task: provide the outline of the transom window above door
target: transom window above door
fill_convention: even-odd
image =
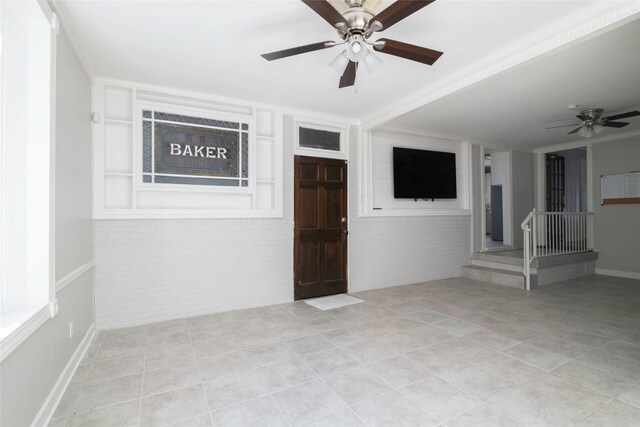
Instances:
[[[294,148],[295,154],[301,155],[331,158],[348,159],[348,137],[349,125],[338,123],[331,123],[301,118],[294,118],[294,140],[295,144]]]

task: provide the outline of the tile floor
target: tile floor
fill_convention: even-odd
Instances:
[[[616,426],[640,426],[640,281],[596,276],[549,285],[528,294],[520,290],[464,279],[450,279],[353,294],[366,302],[323,312],[302,302],[174,320],[143,326],[98,333],[58,408],[50,426],[292,426],[297,425],[330,426]]]

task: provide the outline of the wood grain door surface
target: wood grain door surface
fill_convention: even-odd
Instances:
[[[347,163],[343,160],[330,159],[301,156],[295,156],[294,189],[294,296],[295,300],[347,292]]]

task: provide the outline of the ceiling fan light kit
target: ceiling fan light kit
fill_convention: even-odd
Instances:
[[[354,35],[349,38],[349,42],[346,51],[346,55],[348,59],[354,62],[358,62],[362,60],[367,54],[369,52],[367,48],[361,35]]]
[[[348,64],[349,60],[346,55],[346,51],[343,51],[337,55],[329,64],[329,65],[340,77],[343,73],[345,68]]]
[[[354,86],[358,62],[362,62],[370,74],[382,65],[383,61],[373,53],[369,46],[380,52],[429,65],[433,64],[443,53],[438,51],[388,39],[368,40],[374,33],[384,30],[436,0],[397,0],[377,15],[365,7],[369,4],[378,5],[380,0],[343,0],[347,8],[340,13],[328,0],[302,0],[305,4],[336,29],[341,41],[337,42],[329,41],[291,48],[261,55],[266,59],[270,61],[339,45],[346,44],[346,49],[329,63],[330,67],[341,75],[339,87]]]
[[[381,58],[374,53],[370,52],[364,57],[363,62],[369,74],[373,74],[384,62]]]

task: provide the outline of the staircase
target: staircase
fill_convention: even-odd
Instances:
[[[471,265],[461,267],[461,275],[466,278],[513,287],[521,289],[525,289],[525,277],[523,273],[524,260],[522,250],[498,250],[500,251],[480,252],[473,253],[471,259]]]
[[[461,267],[461,277],[522,289],[526,289],[525,276],[523,272],[524,262],[524,253],[522,249],[510,249],[473,253],[471,257],[471,265]],[[596,251],[589,250],[581,252],[564,254],[549,255],[532,260],[530,267],[531,288],[556,282],[595,274],[595,261],[599,255]]]

